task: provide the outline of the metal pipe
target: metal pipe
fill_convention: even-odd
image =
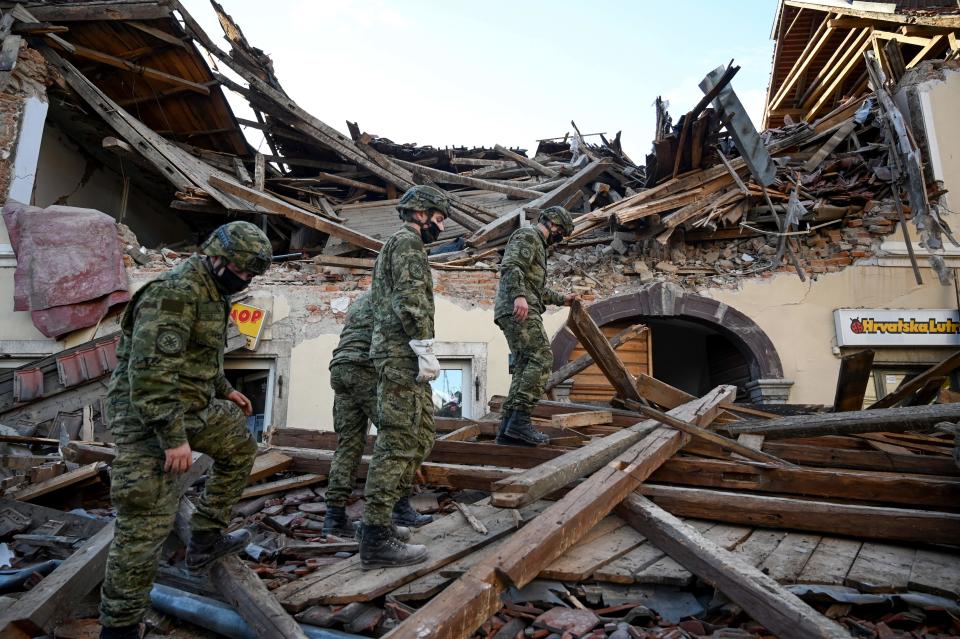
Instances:
[[[12,592],[22,590],[25,583],[33,574],[47,575],[61,564],[61,560],[49,560],[42,563],[14,570],[4,571],[0,571],[0,593]]]
[[[216,633],[234,639],[259,639],[249,625],[232,607],[219,601],[159,584],[155,584],[150,594],[152,606],[162,612],[179,618]],[[309,639],[366,639],[359,635],[303,624],[299,624]]]

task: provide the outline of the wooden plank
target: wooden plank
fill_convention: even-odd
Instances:
[[[845,579],[845,585],[852,586],[864,592],[904,592],[907,588],[917,550],[914,548],[869,542],[865,542]]]
[[[763,449],[784,459],[803,465],[896,472],[951,476],[960,475],[960,470],[950,460],[912,454],[904,455],[894,455],[868,451],[853,451],[820,446],[798,445],[786,443],[771,442],[764,444]]]
[[[691,401],[695,397],[687,393],[651,376],[642,373],[636,376],[636,385],[640,392],[648,401],[667,408],[673,408],[687,402]]]
[[[629,399],[642,403],[646,402],[637,387],[635,379],[626,368],[612,347],[579,300],[575,300],[571,306],[567,322],[567,326],[575,335],[613,386],[618,396],[624,399]]]
[[[651,476],[650,482],[769,493],[801,495],[811,497],[880,503],[887,505],[953,510],[960,504],[960,479],[955,478],[895,473],[804,467],[784,468],[736,461],[679,457],[668,461]]]
[[[568,413],[553,415],[551,419],[552,425],[556,428],[576,428],[593,425],[611,424],[613,420],[613,416],[611,411],[596,411]]]
[[[542,463],[525,472],[497,482],[490,503],[504,507],[513,507],[532,502],[561,488],[581,477],[595,472],[658,428],[655,420],[647,420],[567,453],[553,460]],[[671,410],[669,414],[682,416],[691,414],[690,406],[694,403],[688,403]],[[717,415],[700,413],[703,425],[711,422]]]
[[[256,457],[248,479],[248,485],[280,472],[287,470],[291,468],[293,464],[293,459],[276,450],[269,450],[264,453]]]
[[[70,607],[88,594],[101,582],[106,565],[107,555],[114,533],[115,522],[110,522],[86,541],[68,558],[38,584],[0,614],[0,638],[26,638],[40,635],[60,618],[69,613]]]
[[[361,570],[359,555],[320,570],[309,576],[278,588],[273,592],[288,610],[300,611],[309,606],[323,603],[338,604],[360,601],[370,601],[435,570],[506,535],[517,527],[516,520],[512,512],[487,505],[474,505],[470,508],[489,530],[487,535],[480,534],[467,524],[460,513],[445,516],[415,531],[410,543],[426,545],[429,552],[428,559],[422,563],[404,567],[367,571]],[[547,504],[539,504],[527,510],[528,517],[544,509]]]
[[[777,547],[764,561],[759,567],[766,574],[779,583],[794,583],[817,547],[821,539],[819,535],[811,535],[791,532],[785,536]]]
[[[79,57],[124,70],[146,78],[186,89],[202,95],[210,95],[210,90],[207,86],[159,70],[154,68],[134,63],[106,53],[71,43],[70,53]]]
[[[81,5],[70,4],[44,5],[31,6],[30,11],[40,20],[55,22],[90,21],[117,21],[163,19],[170,19],[170,7],[162,3],[154,1],[134,2],[117,2],[109,1],[85,3]]]
[[[247,487],[242,493],[240,499],[248,499],[265,495],[293,490],[313,485],[324,481],[328,478],[324,475],[308,474]],[[292,466],[293,461],[291,458],[290,462]]]
[[[268,213],[276,214],[306,226],[339,238],[351,244],[374,251],[379,251],[383,243],[373,238],[342,225],[313,214],[273,197],[266,193],[254,190],[237,183],[222,178],[213,174],[210,178],[210,184],[215,187],[258,206]]]
[[[878,409],[891,407],[907,399],[913,394],[922,389],[927,382],[931,379],[948,375],[960,367],[960,350],[939,363],[932,366],[903,384],[897,389],[870,405],[867,409]],[[888,429],[875,429],[879,431]]]
[[[618,558],[638,546],[644,541],[644,537],[617,517],[608,517],[600,522],[587,536],[539,573],[541,578],[579,582],[586,579],[602,566]]]
[[[809,159],[803,166],[804,171],[808,172],[812,172],[817,169],[826,157],[831,153],[853,132],[857,125],[855,121],[851,119],[839,127],[834,133]]]
[[[866,349],[855,353],[843,356],[841,361],[833,407],[833,412],[856,411],[862,409],[864,396],[866,392],[867,385],[871,378],[874,350]]]
[[[476,423],[472,423],[455,430],[447,433],[437,438],[437,441],[466,441],[474,438],[480,435],[482,431],[480,424]]]
[[[908,582],[908,588],[941,596],[956,598],[960,593],[960,556],[956,553],[918,547]]]
[[[372,269],[375,264],[375,259],[369,258],[358,258],[322,255],[318,255],[313,258],[314,263],[325,266]]]
[[[831,534],[847,535],[869,539],[924,543],[953,543],[960,535],[960,515],[952,513],[848,504],[783,497],[764,496],[723,491],[645,484],[639,491],[673,514],[725,522],[802,530]]]
[[[393,158],[393,161],[411,171],[414,176],[420,175],[442,184],[458,184],[481,190],[501,193],[513,198],[532,200],[539,198],[542,194],[537,191],[521,188],[504,183],[489,181],[456,173],[452,173]]]
[[[662,556],[643,568],[636,570],[633,575],[635,583],[683,586],[684,587],[692,585],[694,581],[694,575],[675,559],[663,552]],[[685,522],[699,533],[706,534],[717,524],[701,520],[690,520]]]
[[[636,575],[644,569],[663,557],[664,553],[650,541],[644,541],[636,547],[620,557],[595,571],[591,577],[593,580],[607,582],[626,584],[636,583]]]
[[[106,464],[94,462],[45,481],[31,485],[15,493],[12,497],[19,501],[32,501],[38,498],[76,485],[87,480],[97,478],[100,472],[106,469]]]
[[[759,570],[705,537],[692,527],[685,524],[643,497],[631,494],[618,509],[618,513],[640,532],[693,572],[716,587],[774,634],[787,639],[848,638],[850,634],[837,623],[826,618]]]
[[[735,548],[735,552],[742,557],[742,559],[750,565],[758,566],[774,551],[786,534],[786,531],[778,530],[757,529],[745,540]]]
[[[857,540],[828,537],[822,537],[819,543],[797,578],[797,583],[806,583],[836,585],[842,585],[863,543]]]
[[[494,149],[502,155],[509,158],[522,165],[532,169],[536,172],[542,175],[551,178],[559,177],[559,172],[549,168],[532,159],[514,152],[506,148],[499,144],[495,144]]]
[[[660,422],[682,431],[692,436],[718,445],[723,448],[737,453],[745,458],[782,467],[795,467],[792,464],[760,450],[755,450],[743,445],[738,442],[679,419],[649,406],[646,406],[626,400],[627,406]]]
[[[598,175],[608,168],[609,164],[603,160],[595,160],[576,173],[551,191],[504,215],[478,229],[467,241],[468,245],[475,247],[482,244],[506,235],[518,227],[520,218],[525,215],[525,208],[540,209],[555,205],[560,205],[567,197],[595,179]]]
[[[847,435],[860,433],[922,431],[930,429],[941,421],[955,422],[960,421],[960,404],[938,404],[938,405],[872,409],[846,412],[788,416],[761,422],[753,421],[724,426],[723,430],[735,435],[743,433],[763,434],[767,440],[828,435]]]
[[[548,391],[556,386],[584,370],[593,364],[593,358],[587,353],[566,364],[552,373],[549,377],[544,391]],[[611,347],[615,350],[629,341],[646,333],[648,328],[641,324],[634,324],[609,339]]]
[[[639,443],[574,488],[535,519],[504,542],[496,556],[478,563],[394,630],[391,634],[392,639],[449,639],[466,637],[501,607],[501,594],[508,586],[523,587],[535,578],[545,567],[575,544],[648,476],[660,464],[675,453],[690,436],[672,429],[658,428]],[[689,407],[683,416],[695,420],[695,412],[712,412],[716,405],[732,394],[733,387],[720,387]]]

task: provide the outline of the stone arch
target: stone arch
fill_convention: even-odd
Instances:
[[[600,326],[619,320],[640,317],[678,318],[706,325],[728,338],[743,354],[749,364],[752,383],[774,383],[778,386],[786,386],[787,393],[792,382],[783,379],[783,371],[779,356],[771,340],[757,324],[743,313],[723,303],[685,291],[681,286],[671,283],[657,282],[628,294],[620,295],[598,301],[589,306],[589,312],[594,321]],[[577,341],[569,330],[558,331],[552,342],[555,369],[567,363]],[[771,400],[764,391],[757,399]]]

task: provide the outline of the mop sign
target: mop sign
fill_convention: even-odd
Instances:
[[[249,350],[255,350],[265,325],[268,313],[265,309],[263,309],[240,303],[237,303],[232,305],[230,316],[238,328],[240,332],[246,339],[246,343],[245,348]]]
[[[960,345],[960,311],[949,309],[837,309],[835,313],[838,346],[857,345],[882,345],[951,346]]]

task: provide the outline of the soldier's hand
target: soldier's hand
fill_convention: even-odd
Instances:
[[[164,472],[181,473],[186,472],[192,464],[192,452],[189,443],[185,442],[179,446],[164,451],[165,459]]]
[[[573,302],[579,299],[579,294],[571,293],[564,296],[564,306],[572,306]]]
[[[227,399],[235,403],[241,409],[245,416],[252,416],[252,403],[244,394],[235,390],[227,395]]]
[[[528,304],[526,298],[522,296],[515,298],[514,303],[513,318],[519,322],[524,322],[528,316],[529,310]]]

